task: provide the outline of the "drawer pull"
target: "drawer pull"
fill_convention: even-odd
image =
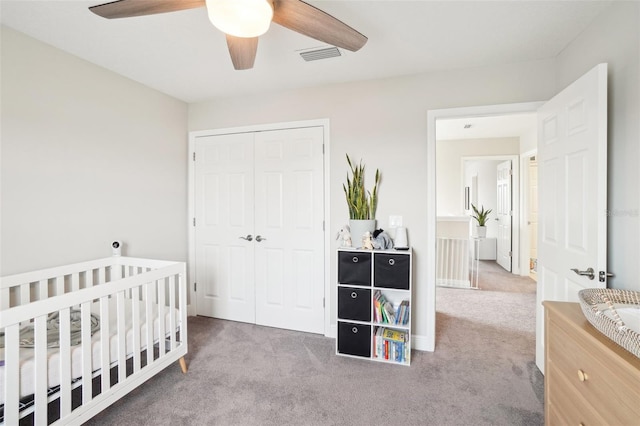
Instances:
[[[358,263],[359,259],[358,257],[354,256],[352,259],[353,263]]]
[[[358,328],[356,327],[352,327],[352,332],[355,334],[357,334],[358,330]]]
[[[357,298],[357,294],[356,292],[352,292],[351,295],[352,298],[355,299]]]
[[[389,263],[390,266],[393,266],[395,264],[395,260],[393,259],[389,259],[388,263]]]
[[[580,382],[584,382],[588,380],[588,376],[583,370],[579,369],[578,372],[578,378]]]

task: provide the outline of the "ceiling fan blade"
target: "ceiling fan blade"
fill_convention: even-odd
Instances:
[[[89,10],[102,17],[110,19],[131,17],[140,16],[177,11],[205,6],[205,0],[119,0],[90,7]]]
[[[297,32],[308,36],[320,41],[355,52],[365,45],[368,38],[357,31],[334,17],[319,9],[311,5],[300,0],[273,0],[274,11],[273,22]]]
[[[244,38],[232,36],[227,34],[226,37],[228,47],[235,70],[244,70],[253,68],[254,63],[257,51],[258,41],[258,37]]]

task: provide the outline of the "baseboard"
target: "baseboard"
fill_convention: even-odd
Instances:
[[[470,288],[471,284],[470,280],[465,280],[443,279],[437,279],[436,282],[436,286],[445,287],[466,288]]]
[[[330,324],[329,329],[325,330],[325,337],[332,338],[336,338],[337,334],[337,324],[333,323],[335,324]]]

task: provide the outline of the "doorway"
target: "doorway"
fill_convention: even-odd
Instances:
[[[428,123],[427,128],[427,205],[432,206],[427,212],[427,240],[436,241],[437,235],[437,193],[436,186],[437,178],[436,133],[437,127],[436,123],[440,120],[465,118],[470,117],[489,117],[518,114],[535,113],[543,103],[539,102],[530,102],[526,103],[445,109],[428,111],[427,118]],[[436,271],[437,267],[436,256],[436,250],[426,253],[427,282],[426,289],[426,300],[430,301],[425,305],[425,313],[426,317],[434,320],[429,320],[427,330],[427,338],[425,342],[425,350],[434,351],[436,330],[435,324],[436,312]],[[458,197],[460,205],[464,205],[464,194]],[[534,136],[533,147],[538,142]]]

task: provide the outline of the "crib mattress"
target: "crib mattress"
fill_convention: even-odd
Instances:
[[[35,390],[35,374],[34,349],[20,348],[20,387],[19,392],[21,398],[33,394]],[[118,356],[117,313],[115,300],[111,299],[109,305],[110,355],[110,364],[116,363]],[[48,352],[48,389],[60,385],[60,356],[58,348],[50,348]],[[133,353],[133,326],[132,303],[130,299],[125,299],[125,318],[126,340],[125,349],[128,359]],[[72,380],[82,376],[82,345],[71,346],[71,370]],[[92,371],[99,370],[101,363],[101,334],[99,330],[92,337],[91,349],[92,355]],[[144,302],[140,302],[140,344],[141,350],[146,349],[146,307]],[[174,308],[166,307],[164,317],[165,329],[169,335],[170,316],[174,315],[175,322],[178,332],[180,323],[179,311]],[[155,344],[159,340],[158,331],[159,327],[158,308],[154,303],[152,307],[152,315],[154,319],[153,330],[153,339]],[[0,368],[0,404],[4,404],[5,398],[4,380],[5,376],[5,368],[3,364]],[[91,309],[92,313],[99,315],[100,303],[94,302]],[[4,349],[0,349],[0,360],[4,360]],[[101,324],[104,319],[100,318]]]

